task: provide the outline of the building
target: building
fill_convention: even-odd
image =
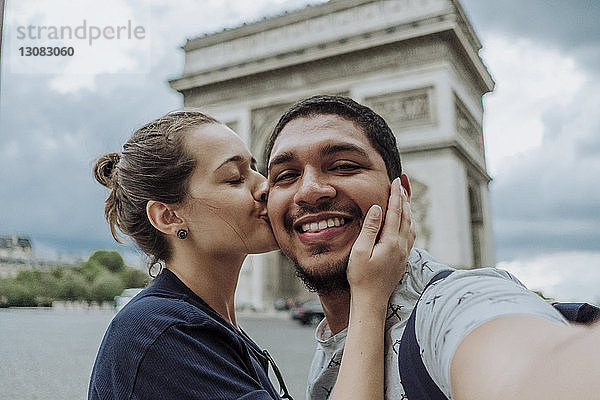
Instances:
[[[33,257],[33,250],[32,245],[30,239],[24,236],[12,235],[13,236],[2,235],[0,238],[0,258],[5,259],[13,259],[28,260]]]
[[[446,263],[463,269],[494,264],[494,254],[488,188],[491,177],[487,174],[482,127],[483,109],[482,96],[493,89],[494,83],[478,53],[481,45],[458,0],[331,0],[326,3],[189,40],[184,47],[185,63],[183,75],[171,81],[171,87],[182,94],[185,108],[199,108],[225,122],[246,140],[257,160],[263,160],[264,144],[281,114],[295,101],[316,94],[342,94],[368,105],[383,116],[395,132],[405,171],[411,180],[413,191],[413,214],[417,224],[417,246],[424,248]],[[278,252],[250,259],[241,276],[238,299],[265,308],[272,299],[301,295],[302,291],[295,282],[287,261]]]
[[[31,269],[34,262],[34,257],[32,245],[30,240],[28,237],[19,235],[0,235],[0,278],[16,276],[20,270]]]

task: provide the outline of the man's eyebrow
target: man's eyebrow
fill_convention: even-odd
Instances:
[[[368,157],[367,152],[363,149],[356,145],[348,143],[342,143],[338,144],[329,144],[325,146],[321,149],[321,155],[324,156],[330,155],[341,152],[353,152],[358,154],[364,157]]]
[[[275,156],[269,163],[268,168],[269,172],[274,166],[288,162],[292,161],[296,159],[295,155],[291,152],[285,152]]]

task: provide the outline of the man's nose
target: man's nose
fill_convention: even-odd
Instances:
[[[301,178],[301,183],[294,197],[295,204],[309,204],[313,205],[319,202],[319,200],[333,198],[336,194],[336,190],[324,176],[318,172],[308,170],[310,171],[305,171]]]

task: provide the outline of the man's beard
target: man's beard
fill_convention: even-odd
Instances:
[[[349,292],[350,288],[346,273],[349,258],[349,254],[340,260],[328,262],[319,265],[314,271],[310,271],[302,266],[296,258],[289,254],[282,248],[282,250],[290,260],[294,263],[296,274],[303,282],[309,291],[316,292],[321,295],[327,295],[342,292]],[[305,205],[298,210],[294,216],[287,214],[284,219],[284,228],[289,235],[294,235],[293,221],[307,214],[328,211],[342,212],[350,215],[353,220],[359,221],[359,226],[362,226],[362,222],[364,217],[362,211],[358,205],[354,203],[342,205],[336,204],[331,201],[325,201],[313,206]],[[312,247],[312,256],[317,257],[322,254],[328,253],[331,250],[327,244],[321,244]]]
[[[349,258],[349,254],[345,259],[320,265],[318,269],[314,271],[310,271],[299,264],[298,259],[290,258],[294,264],[296,275],[300,278],[309,291],[318,293],[320,295],[328,295],[343,292],[349,292],[350,288],[346,273]],[[328,249],[321,249],[321,252],[326,252]]]

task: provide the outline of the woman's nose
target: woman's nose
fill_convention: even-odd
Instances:
[[[255,194],[255,199],[260,202],[266,202],[268,197],[268,183],[264,176],[261,183],[257,185],[257,190]]]

